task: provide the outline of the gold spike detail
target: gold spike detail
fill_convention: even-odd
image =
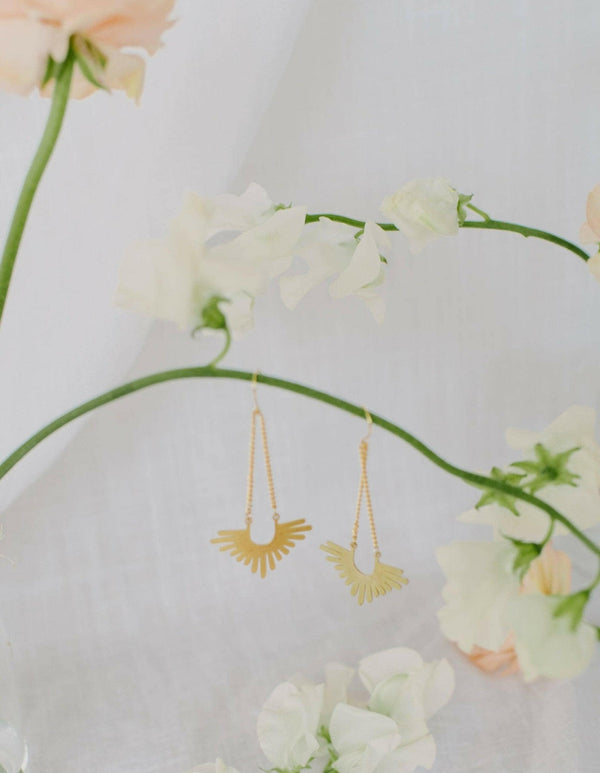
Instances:
[[[248,523],[245,529],[233,530],[222,530],[218,532],[219,536],[210,541],[214,544],[221,545],[220,551],[229,553],[238,561],[250,566],[253,573],[260,571],[261,578],[265,578],[267,571],[276,569],[276,561],[280,561],[294,547],[297,542],[305,539],[305,533],[311,530],[312,526],[306,523],[305,518],[282,523],[276,520],[274,536],[269,543],[255,543],[251,536],[251,523]]]
[[[355,548],[346,549],[330,541],[320,547],[328,554],[327,559],[333,563],[336,570],[350,588],[352,595],[356,597],[359,605],[363,604],[365,600],[369,603],[375,598],[386,594],[395,588],[401,589],[403,585],[408,584],[408,579],[404,577],[403,570],[392,566],[381,563],[378,554],[374,558],[374,568],[372,574],[368,575],[358,569],[355,562]]]

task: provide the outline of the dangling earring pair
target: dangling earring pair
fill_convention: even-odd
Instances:
[[[277,507],[265,420],[257,400],[257,373],[253,374],[252,385],[254,406],[251,421],[246,507],[246,528],[237,530],[222,530],[211,542],[220,546],[221,551],[230,553],[237,561],[251,566],[252,573],[260,570],[260,575],[264,578],[268,570],[276,569],[276,561],[280,561],[297,542],[305,539],[305,534],[313,528],[302,519],[281,523]],[[408,582],[400,569],[381,563],[367,471],[368,445],[372,430],[372,419],[369,413],[365,410],[368,427],[368,432],[359,445],[361,472],[357,503],[349,550],[329,541],[321,547],[328,554],[328,560],[333,562],[340,575],[350,587],[352,594],[361,605],[404,585]],[[251,535],[254,483],[256,432],[257,420],[260,427],[266,473],[273,520],[275,524],[275,532],[271,541],[265,545],[253,542]],[[356,567],[355,556],[363,497],[366,503],[374,554],[374,571],[367,576]]]

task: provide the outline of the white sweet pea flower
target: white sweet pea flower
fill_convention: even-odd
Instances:
[[[408,239],[411,251],[414,255],[421,251],[428,242],[441,236],[451,236],[457,234],[459,229],[459,211],[460,195],[445,178],[430,178],[411,181],[395,193],[385,198],[380,209]]]
[[[261,187],[252,184],[242,196],[223,195],[210,200],[190,193],[185,196],[183,209],[172,221],[167,238],[162,240],[149,240],[133,245],[124,257],[115,301],[123,307],[151,316],[177,323],[182,329],[217,328],[224,325],[222,314],[235,338],[252,328],[252,308],[255,297],[264,292],[270,280],[287,270],[292,261],[292,252],[304,225],[305,209],[301,207],[277,210]]]
[[[348,703],[348,689],[355,675],[355,669],[349,668],[341,664],[335,663],[331,663],[326,666],[325,672],[326,676],[324,690],[324,698],[321,713],[320,722],[320,726],[328,727],[333,712],[337,705],[341,703]]]
[[[363,300],[377,322],[382,322],[385,311],[384,300],[377,294],[377,288],[383,281],[385,274],[380,254],[390,246],[389,236],[376,223],[368,221],[365,225],[364,233],[356,239],[356,229],[323,217],[318,223],[305,228],[295,251],[307,264],[307,271],[302,274],[283,277],[280,282],[282,300],[289,309],[294,309],[308,292],[322,282],[338,275],[329,288],[329,295],[335,299],[355,295]]]
[[[500,649],[510,632],[511,624],[508,615],[508,604],[519,595],[520,580],[513,570],[519,553],[518,549],[507,539],[491,542],[455,542],[437,549],[436,557],[447,579],[442,595],[447,604],[437,613],[442,631],[447,638],[457,643],[458,647],[469,654],[475,645],[493,651]]]
[[[368,708],[391,717],[400,725],[404,738],[408,735],[403,728],[404,724],[413,722],[415,718],[425,721],[434,715],[449,701],[455,686],[454,671],[446,659],[425,664],[418,652],[407,648],[394,648],[365,657],[359,664],[359,676],[371,695]]]
[[[522,452],[519,461],[525,461],[523,466],[513,465],[512,471],[524,473],[519,485],[527,489],[565,515],[580,529],[587,529],[600,522],[600,448],[595,438],[595,410],[586,407],[572,406],[541,432],[512,429],[507,430],[506,439],[509,446]],[[494,527],[496,533],[524,541],[539,542],[543,540],[549,526],[549,516],[532,505],[516,500],[513,504],[519,515],[496,503],[472,509],[460,516],[459,521],[488,524]],[[560,524],[556,524],[555,535],[565,534],[567,530]]]
[[[515,648],[525,681],[530,681],[540,676],[560,679],[571,678],[581,673],[590,663],[594,655],[598,641],[597,633],[594,627],[584,622],[573,625],[572,617],[567,614],[556,614],[566,597],[562,596],[532,595],[526,594],[512,600],[509,606],[508,615],[515,637]]]
[[[227,766],[220,757],[215,763],[207,763],[196,767],[189,773],[238,773],[237,769]]]
[[[268,698],[258,718],[257,729],[260,746],[268,760],[277,768],[292,770],[306,765],[311,759],[319,754],[322,742],[318,735],[324,700],[324,684],[316,685],[309,684],[298,686],[289,681],[278,685]]]
[[[339,704],[334,711],[330,726],[331,742],[339,758],[331,764],[338,773],[410,773],[420,766],[431,768],[435,758],[435,747],[430,735],[416,742],[405,743],[395,721],[390,718],[375,712],[343,704]]]

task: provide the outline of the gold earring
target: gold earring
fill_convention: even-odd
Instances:
[[[320,547],[328,554],[327,560],[333,562],[336,570],[350,588],[352,595],[357,597],[359,605],[384,595],[395,588],[399,589],[408,583],[402,570],[380,562],[381,554],[378,543],[367,472],[368,445],[372,429],[372,418],[365,408],[365,415],[368,426],[367,435],[360,441],[359,450],[361,472],[355,517],[350,545],[350,549],[346,549],[330,541]],[[357,568],[355,561],[359,525],[363,496],[366,503],[374,554],[374,569],[370,575],[366,575]]]
[[[231,554],[238,561],[250,566],[253,574],[259,570],[262,578],[266,577],[267,569],[274,570],[278,561],[288,554],[297,541],[305,540],[305,533],[313,528],[302,519],[281,523],[277,507],[270,456],[268,446],[265,420],[257,400],[257,375],[255,371],[252,381],[252,390],[254,405],[251,422],[245,518],[246,528],[237,530],[223,530],[218,532],[219,536],[210,541],[214,544],[221,544],[220,550]],[[264,459],[270,500],[275,530],[272,540],[264,545],[253,542],[251,535],[253,500],[256,433],[256,425],[257,419],[260,425]]]

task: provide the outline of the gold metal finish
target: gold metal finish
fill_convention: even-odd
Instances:
[[[249,523],[245,529],[219,531],[219,537],[210,540],[214,544],[221,544],[220,551],[230,552],[237,561],[251,566],[251,570],[255,573],[260,569],[260,576],[264,578],[268,570],[274,570],[278,561],[288,554],[297,541],[305,540],[305,533],[313,528],[302,519],[288,522],[276,522],[274,536],[268,544],[257,544],[252,541]]]
[[[384,595],[395,588],[399,589],[409,581],[403,576],[403,570],[381,563],[379,556],[375,555],[374,562],[374,568],[372,574],[366,575],[357,568],[355,562],[355,548],[347,549],[332,542],[328,542],[320,548],[329,554],[327,560],[332,562],[343,580],[350,586],[351,594],[356,597],[360,606],[366,601],[371,602],[374,598]]]
[[[259,571],[262,578],[266,576],[268,569],[274,570],[277,562],[287,555],[296,542],[305,539],[305,533],[313,528],[302,519],[281,523],[278,512],[265,420],[257,400],[257,373],[255,372],[252,381],[254,408],[251,419],[245,517],[246,528],[235,530],[222,530],[218,532],[218,537],[211,540],[213,544],[221,545],[220,550],[231,554],[238,561],[250,566],[253,573]],[[270,542],[262,544],[253,542],[251,532],[253,504],[256,436],[257,419],[259,424],[273,521],[275,525],[274,535]]]
[[[395,588],[399,588],[408,583],[402,570],[380,562],[381,554],[378,541],[367,471],[368,444],[372,430],[372,418],[365,408],[365,415],[368,426],[367,435],[360,441],[359,450],[361,474],[355,514],[349,550],[329,541],[320,547],[328,554],[328,560],[334,563],[336,569],[340,575],[351,588],[352,595],[356,596],[360,606],[366,601],[370,602],[379,595],[384,595]],[[355,557],[363,498],[365,500],[374,554],[374,569],[371,575],[366,575],[356,567]]]

